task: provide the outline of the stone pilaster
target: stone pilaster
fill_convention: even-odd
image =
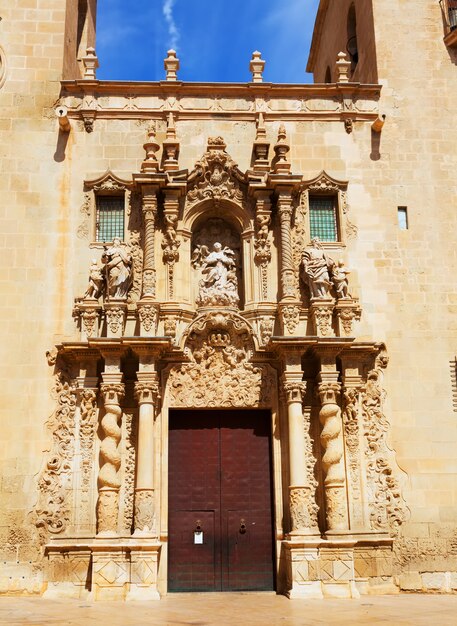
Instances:
[[[289,452],[290,474],[289,501],[292,529],[290,534],[299,536],[319,534],[317,523],[317,506],[315,500],[315,483],[312,471],[314,460],[312,453],[312,443],[309,432],[309,422],[305,424],[302,404],[304,394],[306,390],[306,384],[302,379],[302,373],[293,374],[289,372],[283,376],[283,387],[287,403],[289,434]]]
[[[174,266],[179,258],[179,251],[180,243],[177,238],[176,227],[177,229],[179,206],[179,198],[181,194],[181,189],[166,188],[165,192],[164,209],[165,230],[164,239],[162,243],[163,261],[167,269],[167,301],[173,300],[174,296]]]
[[[259,300],[268,300],[268,266],[271,260],[271,245],[269,239],[269,227],[271,220],[271,202],[270,200],[271,190],[255,190],[256,206],[256,236],[254,242],[255,253],[254,258],[259,269],[260,277],[260,289]]]
[[[154,420],[159,394],[159,388],[156,375],[149,373],[137,372],[138,381],[135,385],[135,393],[139,406],[137,461],[137,465],[134,508],[134,534],[152,536],[155,524],[154,463],[154,444],[153,440],[154,434]]]
[[[92,514],[92,491],[94,456],[94,444],[96,439],[97,423],[97,413],[98,377],[77,377],[77,385],[76,389],[77,401],[78,443],[75,451],[78,462],[78,484],[75,490],[75,526],[76,532],[90,532],[93,523]]]
[[[119,448],[121,439],[121,432],[120,423],[122,415],[120,404],[124,395],[124,385],[122,381],[122,373],[102,373],[103,381],[101,391],[104,401],[105,413],[101,421],[102,437],[100,450],[101,464],[98,478],[99,490],[99,496],[97,506],[97,524],[98,536],[112,536],[117,534],[118,530],[119,499],[119,493],[121,482],[119,470],[121,462],[121,457]]]
[[[154,185],[142,185],[143,199],[143,203],[142,208],[144,224],[144,233],[145,237],[144,242],[143,280],[142,298],[147,297],[155,299],[156,295],[156,279],[155,256],[155,238],[157,207],[157,195],[158,187]]]
[[[348,495],[349,505],[349,526],[352,531],[363,532],[368,532],[370,529],[367,512],[364,505],[364,499],[362,495],[365,489],[364,485],[361,459],[362,451],[362,430],[360,410],[361,406],[361,394],[363,387],[363,379],[361,373],[364,364],[342,355],[343,371],[342,406],[343,430],[347,472]]]
[[[280,191],[277,202],[280,225],[281,257],[280,273],[281,277],[281,300],[288,299],[297,300],[296,280],[293,268],[293,255],[291,231],[292,203],[292,199],[289,191]]]

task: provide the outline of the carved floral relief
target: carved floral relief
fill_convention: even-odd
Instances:
[[[270,396],[274,383],[274,373],[268,366],[262,365],[257,366],[249,362],[252,350],[252,330],[241,317],[215,312],[199,316],[190,327],[186,345],[186,352],[191,362],[178,366],[172,367],[169,372],[168,385],[171,406],[202,407],[236,407],[269,406],[271,402]]]

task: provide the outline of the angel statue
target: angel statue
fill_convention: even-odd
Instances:
[[[213,246],[211,253],[206,245],[200,245],[195,248],[191,260],[192,265],[195,269],[201,267],[202,278],[199,283],[199,294],[197,300],[198,306],[238,306],[239,302],[238,289],[236,271],[235,251],[226,246],[223,248],[221,243],[217,242]]]

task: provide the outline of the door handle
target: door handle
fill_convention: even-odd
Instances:
[[[240,521],[240,526],[239,530],[240,534],[245,534],[247,530],[246,524],[244,519],[242,518]]]
[[[201,522],[200,520],[197,520],[195,524],[195,532],[200,532],[202,531]]]

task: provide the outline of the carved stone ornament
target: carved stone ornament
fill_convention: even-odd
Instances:
[[[115,336],[121,334],[123,330],[125,314],[125,309],[121,306],[112,305],[111,302],[109,308],[105,306],[105,311],[106,315],[107,325],[111,334]]]
[[[177,323],[178,321],[176,316],[170,315],[172,316],[167,316],[164,320],[164,335],[167,336],[174,338],[176,337],[177,329]]]
[[[39,490],[39,496],[35,511],[35,525],[45,533],[41,540],[46,541],[48,533],[57,534],[65,532],[69,525],[71,517],[71,504],[68,500],[72,477],[72,464],[74,453],[75,421],[76,399],[75,388],[62,370],[56,375],[55,392],[57,400],[57,408],[48,424],[53,436],[52,448],[38,482]]]
[[[132,182],[127,180],[121,179],[108,169],[103,175],[96,179],[86,180],[84,182],[84,187],[88,190],[90,189],[96,192],[125,192],[132,187]]]
[[[83,308],[81,312],[82,330],[87,338],[96,337],[98,334],[98,326],[99,310],[96,308]]]
[[[193,250],[191,260],[192,267],[196,270],[199,289],[196,303],[200,307],[223,307],[238,308],[239,304],[240,250],[240,240],[233,228],[226,222],[219,218],[213,218],[206,221],[204,225],[193,235]]]
[[[103,383],[100,388],[104,399],[105,413],[101,421],[102,437],[100,449],[101,466],[98,477],[99,489],[99,497],[97,507],[98,533],[116,533],[118,522],[119,490],[121,486],[120,469],[121,463],[120,444],[122,432],[120,426],[120,422],[122,415],[122,410],[120,406],[120,402],[124,395],[124,385],[120,383]]]
[[[138,489],[135,492],[134,515],[134,525],[136,531],[151,532],[155,524],[154,495],[154,490]]]
[[[243,177],[236,164],[225,150],[226,145],[222,137],[208,138],[207,151],[196,165],[194,170],[189,177],[189,190],[187,194],[187,201],[189,205],[205,200],[212,200],[217,208],[221,200],[226,199],[241,203],[243,199],[243,193],[239,184],[243,182]]]
[[[153,404],[156,408],[158,402],[160,398],[160,393],[159,386],[158,382],[149,382],[135,382],[135,396],[139,404],[148,403]]]
[[[329,530],[339,530],[347,528],[346,492],[345,487],[345,474],[343,462],[343,444],[341,411],[338,404],[341,385],[337,382],[321,382],[318,387],[318,392],[322,406],[319,415],[319,419],[323,427],[320,437],[322,446],[325,452],[322,458],[322,464],[325,474],[324,485],[325,489],[327,526]]]
[[[314,496],[315,486],[308,486],[304,487],[289,487],[289,500],[292,528],[295,530],[315,528],[317,527],[317,517],[318,507],[315,501]]]
[[[82,467],[81,486],[84,491],[88,491],[89,487],[92,468],[93,454],[93,450],[95,438],[97,411],[97,394],[95,389],[85,388],[80,391],[81,402],[80,417],[80,430],[79,434],[82,459]]]
[[[394,535],[398,534],[401,526],[406,519],[406,508],[401,493],[400,485],[394,471],[395,464],[394,455],[387,442],[387,435],[389,428],[389,423],[383,412],[385,392],[382,386],[383,374],[388,362],[385,352],[381,352],[376,359],[375,367],[369,372],[366,385],[362,395],[363,432],[366,443],[365,452],[365,457],[367,472],[367,488],[369,501],[370,519],[371,527],[375,530],[390,530]]]
[[[140,320],[141,325],[145,332],[150,333],[154,333],[156,329],[157,323],[158,314],[157,307],[150,304],[138,304],[138,316]]]
[[[179,259],[179,251],[180,243],[177,238],[176,230],[178,221],[178,216],[167,212],[164,217],[165,223],[164,241],[162,242],[163,258],[163,262],[168,265],[174,265]]]
[[[283,325],[289,334],[293,334],[298,326],[300,319],[300,307],[296,305],[290,304],[291,305],[280,306],[280,315]]]
[[[264,317],[260,319],[259,326],[260,341],[261,345],[266,345],[269,341],[273,333],[274,327],[274,318],[268,318]]]
[[[132,265],[131,265],[133,272],[133,278],[131,282],[131,287],[128,293],[127,301],[130,303],[138,301],[141,295],[142,287],[143,254],[140,238],[140,231],[131,231],[130,234],[129,245],[129,249]]]
[[[135,439],[136,441],[136,423],[131,412],[125,412],[124,414],[122,439],[124,444],[124,453],[125,463],[123,463],[122,497],[123,507],[122,526],[125,532],[130,533],[132,529],[134,514],[134,488],[135,478],[136,456]]]
[[[313,319],[316,335],[320,337],[328,337],[333,336],[332,319],[334,304],[332,300],[328,304],[318,303],[312,303],[311,308],[311,315]]]
[[[359,321],[361,317],[362,311],[358,303],[358,301],[354,301],[353,305],[337,306],[335,309],[337,317],[339,324],[339,332],[340,336],[347,337],[353,336],[353,321]]]
[[[235,314],[212,312],[198,316],[188,329],[186,349],[190,362],[170,369],[167,387],[170,399],[170,406],[183,407],[262,407],[271,405],[270,395],[275,384],[273,371],[266,365],[255,365],[249,362],[253,348],[252,329],[244,319]]]
[[[345,387],[343,391],[343,413],[344,439],[347,452],[346,456],[349,473],[349,485],[352,502],[352,523],[357,526],[363,526],[362,494],[360,480],[360,424],[359,413],[360,393],[361,389],[358,387]]]

